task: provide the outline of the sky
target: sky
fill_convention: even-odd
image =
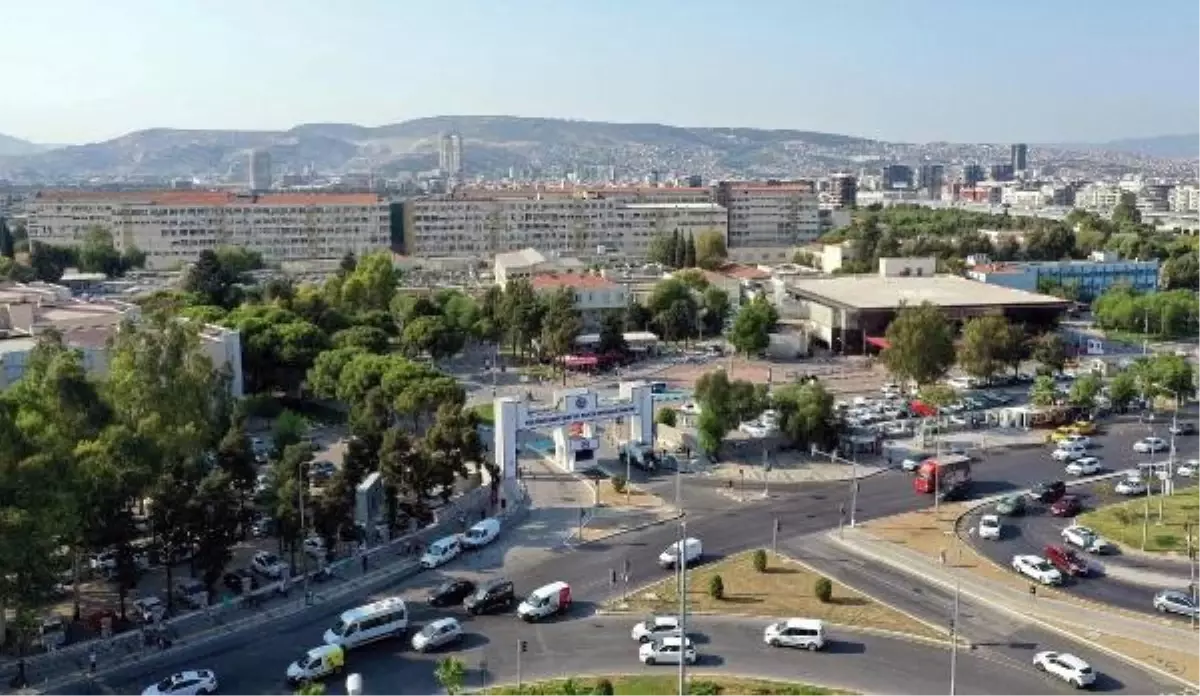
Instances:
[[[831,0],[609,0],[600,3],[569,0],[108,0],[2,0],[0,51],[0,133],[43,143],[72,144],[103,140],[143,128],[285,129],[300,123],[341,122],[375,125],[434,115],[495,114],[700,126],[794,128],[911,142],[1096,142],[1119,138],[1197,132],[1200,119],[1200,4],[1193,0],[1061,0]]]

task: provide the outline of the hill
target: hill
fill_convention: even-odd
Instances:
[[[9,156],[20,156],[29,155],[42,152],[54,146],[41,145],[22,139],[0,133],[0,157]]]
[[[1007,158],[1007,146],[889,143],[851,136],[808,131],[743,128],[688,128],[649,123],[618,123],[504,116],[438,116],[373,127],[341,123],[307,123],[282,131],[182,130],[158,128],[134,132],[111,140],[44,151],[0,152],[0,174],[32,181],[89,177],[190,177],[244,179],[249,148],[267,149],[277,170],[297,172],[310,165],[323,173],[372,172],[384,176],[435,169],[440,134],[457,131],[464,140],[464,164],[469,175],[506,176],[510,170],[541,177],[561,177],[573,172],[593,180],[613,166],[619,177],[697,173],[705,178],[726,177],[760,178],[816,175],[834,169],[854,170],[892,161],[988,161]]]

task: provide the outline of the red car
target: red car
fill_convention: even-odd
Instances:
[[[1072,550],[1059,546],[1050,545],[1044,549],[1044,555],[1048,562],[1065,575],[1078,576],[1086,576],[1090,571],[1087,562]]]
[[[1073,517],[1082,511],[1082,505],[1078,496],[1072,495],[1065,495],[1051,505],[1050,510],[1052,515],[1062,517]]]

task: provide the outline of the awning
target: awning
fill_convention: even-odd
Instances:
[[[569,367],[593,367],[598,365],[599,359],[593,356],[567,356],[563,359],[565,365]]]
[[[869,344],[873,345],[882,350],[886,349],[890,347],[890,343],[885,337],[877,337],[867,336],[865,340]]]

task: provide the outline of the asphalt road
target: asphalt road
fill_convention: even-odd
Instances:
[[[417,654],[400,641],[385,641],[347,654],[347,670],[361,674],[368,693],[437,693],[441,690],[433,676],[436,659],[455,653],[467,666],[469,688],[517,681],[516,645],[523,639],[528,643],[528,652],[521,657],[521,676],[524,681],[574,674],[675,673],[672,666],[645,667],[637,659],[637,644],[629,638],[630,618],[583,616],[576,616],[544,624],[526,625],[511,615],[477,618],[464,623],[467,633],[462,646],[428,654]],[[700,655],[693,676],[713,671],[829,685],[866,693],[939,693],[948,688],[950,658],[948,649],[902,639],[831,628],[827,649],[818,653],[766,647],[761,638],[765,620],[702,617],[694,619],[688,627]],[[223,654],[161,664],[161,675],[181,669],[200,667],[216,669],[223,693],[291,693],[282,676],[288,662],[299,654],[293,632],[272,630],[223,646]],[[999,659],[987,652],[960,651],[957,668],[957,692],[965,694],[1038,694],[1069,690],[1065,686],[1034,672],[1025,661]],[[138,693],[152,681],[130,673],[106,679],[106,687],[118,693]],[[1101,691],[1125,691],[1126,685],[1106,676],[1098,686]],[[328,694],[344,694],[344,678],[327,680]],[[421,622],[437,615],[418,605],[412,611]],[[316,629],[308,631],[306,646],[320,641]],[[83,683],[71,693],[89,693]]]
[[[628,621],[618,621],[622,630],[610,637],[611,621],[590,616],[596,604],[622,590],[609,584],[610,570],[620,571],[628,560],[631,589],[667,576],[655,564],[656,556],[679,535],[675,525],[663,525],[579,548],[554,551],[549,560],[511,574],[520,595],[555,579],[570,582],[576,601],[571,617],[555,624],[528,629],[508,616],[473,619],[468,649],[487,656],[490,680],[501,681],[515,677],[515,665],[505,666],[517,638],[529,633],[530,651],[523,666],[529,679],[539,673],[546,675],[636,669],[635,652],[627,637]],[[280,692],[284,687],[281,676],[288,662],[320,641],[320,634],[341,611],[362,602],[363,597],[349,597],[337,603],[265,625],[259,631],[230,636],[116,673],[100,687],[84,683],[71,685],[62,693],[90,693],[98,690],[135,691],[177,669],[206,667],[217,670],[226,693]],[[702,538],[706,557],[715,558],[772,542],[772,520],[780,520],[782,542],[837,527],[840,506],[849,507],[849,483],[805,485],[762,502],[691,512],[687,533]],[[942,652],[924,645],[859,636],[853,640],[865,646],[861,652],[879,653],[881,664],[892,664],[909,671],[888,675],[872,661],[872,670],[841,665],[852,657],[833,652],[834,671],[817,674],[807,667],[777,676],[829,682],[857,690],[932,692],[946,687],[926,681],[948,673],[948,664]],[[368,687],[368,691],[428,693],[436,689],[429,664],[397,643],[370,649],[352,658],[351,669],[359,658],[369,686],[378,663],[384,687]],[[1028,486],[1057,472],[1044,452],[1019,450],[990,455],[974,469],[977,496]],[[1019,654],[996,662],[984,653],[965,658],[964,665],[979,660],[976,677],[961,680],[960,692],[970,692],[972,680],[979,693],[1043,693],[1060,688],[1027,673],[1029,647],[1017,647]],[[913,493],[908,475],[894,470],[860,481],[856,518],[862,520],[899,513],[927,505],[930,499]],[[709,667],[767,675],[793,668],[792,662],[760,649],[753,640],[712,635]],[[1108,687],[1142,693],[1159,693],[1144,676],[1117,677]],[[1033,633],[1014,641],[1022,646],[1052,645],[1055,638]],[[1140,437],[1131,428],[1113,427],[1112,441]],[[934,609],[934,620],[945,620],[945,606]],[[416,624],[429,617],[414,607]],[[427,575],[416,583],[430,585],[435,579]],[[856,685],[853,679],[880,679]],[[1096,659],[1097,667],[1112,661]]]

